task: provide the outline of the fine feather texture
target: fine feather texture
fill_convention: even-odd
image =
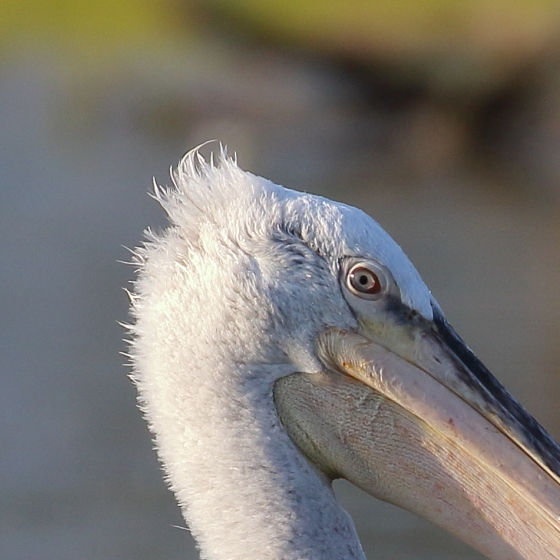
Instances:
[[[329,483],[316,473],[291,442],[278,419],[272,396],[274,381],[297,371],[314,372],[323,368],[315,353],[315,337],[329,325],[348,330],[356,327],[356,319],[341,294],[339,279],[341,258],[349,256],[372,257],[387,265],[399,286],[404,304],[431,318],[430,293],[402,251],[377,223],[359,210],[315,196],[290,191],[240,169],[234,160],[221,153],[216,164],[206,162],[196,150],[186,155],[173,175],[172,189],[155,188],[155,195],[169,216],[170,226],[162,233],[147,232],[147,243],[134,254],[140,271],[131,300],[133,313],[131,356],[142,409],[155,436],[159,456],[204,560],[315,560],[364,558],[352,521],[336,501]]]

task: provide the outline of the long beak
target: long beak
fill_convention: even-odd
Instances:
[[[407,322],[396,321],[391,335],[380,339],[374,326],[363,323],[358,334],[329,330],[319,340],[319,354],[327,367],[324,372],[292,375],[281,379],[275,384],[275,401],[280,417],[292,439],[317,468],[330,478],[345,478],[376,497],[407,509],[446,529],[493,560],[555,560],[560,558],[560,450],[552,439],[472,354],[436,309],[433,322],[417,317]]]

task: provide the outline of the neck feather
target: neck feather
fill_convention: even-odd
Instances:
[[[206,384],[198,374],[196,387],[185,383],[185,373],[149,368],[145,369],[163,378],[139,381],[140,389],[149,421],[155,434],[160,456],[185,517],[205,560],[325,560],[335,558],[343,560],[365,559],[352,520],[336,501],[330,483],[322,479],[293,445],[280,422],[275,409],[272,392],[273,383],[254,383],[255,378],[272,379],[291,373],[286,366],[266,365],[254,371],[220,371],[205,371]],[[172,380],[181,377],[183,382],[175,384]]]

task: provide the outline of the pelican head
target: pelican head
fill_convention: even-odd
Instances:
[[[240,169],[225,153],[209,164],[195,150],[185,157],[173,175],[173,188],[156,188],[156,197],[168,213],[170,226],[161,233],[148,232],[148,242],[135,253],[140,272],[132,297],[134,319],[131,356],[142,405],[170,483],[204,559],[319,560],[364,558],[352,521],[332,494],[331,481],[343,477],[378,498],[403,507],[442,526],[493,560],[531,559],[548,560],[560,558],[560,449],[541,426],[518,404],[467,347],[445,319],[441,309],[403,251],[376,222],[360,210],[316,196],[291,191]]]

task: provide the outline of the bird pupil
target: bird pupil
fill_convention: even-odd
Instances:
[[[354,291],[358,295],[362,294],[366,295],[376,295],[381,293],[383,288],[382,284],[375,273],[364,266],[357,265],[351,270],[347,280],[349,288]]]

